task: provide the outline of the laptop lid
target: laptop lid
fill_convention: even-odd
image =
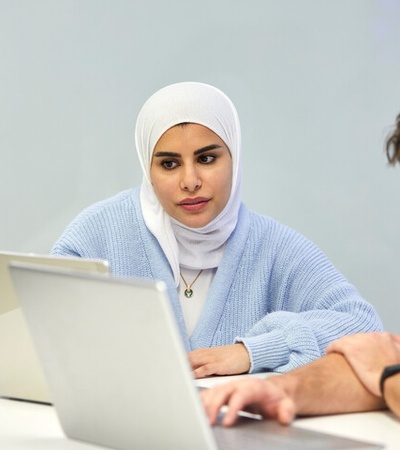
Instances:
[[[118,449],[171,449],[212,450],[217,448],[262,450],[322,448],[327,449],[371,449],[382,447],[291,427],[283,427],[271,421],[247,421],[234,428],[209,428],[192,376],[191,370],[170,308],[165,286],[162,282],[116,279],[20,264],[11,264],[12,279],[41,361],[61,424],[68,437]]]
[[[34,268],[11,266],[12,277],[47,379],[51,396],[64,431],[70,437],[118,449],[175,448],[201,450],[214,448],[212,434],[206,422],[201,404],[194,386],[187,360],[180,338],[175,331],[175,325],[163,283],[150,283],[138,280],[124,280]]]
[[[20,261],[49,266],[58,266],[83,271],[92,271],[102,273],[108,273],[108,262],[100,260],[88,260],[80,258],[58,257],[43,255],[6,252],[0,252],[0,379],[0,396],[5,397],[44,402],[51,402],[48,391],[37,356],[26,326],[10,276],[8,266],[11,261]]]

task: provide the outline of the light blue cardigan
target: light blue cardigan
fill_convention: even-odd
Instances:
[[[285,372],[321,356],[330,342],[343,335],[361,332],[382,331],[382,325],[373,307],[363,299],[359,293],[333,266],[319,249],[307,239],[291,229],[267,217],[259,215],[241,206],[237,226],[226,244],[224,256],[214,278],[200,319],[191,337],[187,334],[178,296],[169,264],[159,244],[144,223],[139,201],[139,188],[122,192],[111,198],[95,204],[82,212],[67,228],[52,250],[53,254],[105,259],[109,261],[113,275],[123,277],[142,277],[163,280],[167,285],[171,303],[186,350],[243,342],[249,352],[251,363],[251,372],[266,370]]]

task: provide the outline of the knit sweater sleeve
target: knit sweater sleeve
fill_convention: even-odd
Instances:
[[[81,212],[67,227],[53,247],[52,254],[56,255],[102,259],[109,261],[111,273],[117,276],[138,276],[153,278],[155,273],[161,272],[159,266],[162,262],[159,257],[154,257],[150,265],[148,253],[154,249],[154,240],[143,224],[142,218],[138,212],[138,191],[128,190],[90,206]],[[150,270],[152,265],[154,271]]]
[[[272,370],[278,372],[285,372],[319,357],[323,355],[328,344],[343,335],[363,332],[382,331],[383,327],[373,306],[364,300],[356,288],[333,266],[320,249],[303,236],[285,227],[276,227],[280,236],[269,241],[268,246],[273,248],[269,256],[260,252],[260,262],[253,267],[268,266],[263,275],[268,280],[260,287],[266,291],[264,301],[267,306],[267,313],[259,320],[243,335],[236,338],[236,342],[242,342],[249,352],[251,363],[251,372],[263,370]]]
[[[112,227],[117,228],[118,215],[114,213],[115,204],[108,208],[104,206],[106,202],[99,202],[83,210],[68,226],[54,245],[51,251],[53,255],[78,257],[87,258],[105,258],[107,244],[111,246],[112,232]]]

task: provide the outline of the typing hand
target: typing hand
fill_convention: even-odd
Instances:
[[[239,411],[243,410],[259,414],[267,418],[278,420],[282,424],[289,424],[295,416],[295,406],[293,401],[283,388],[272,379],[260,380],[262,379],[244,379],[218,385],[214,387],[201,392],[201,396],[207,416],[211,425],[215,425],[221,408],[226,405],[226,410],[222,420],[222,425],[226,426],[230,426],[234,424],[238,416]]]
[[[250,367],[250,361],[248,353],[244,345],[240,343],[231,345],[197,349],[189,353],[189,359],[195,378],[201,378],[214,375],[231,375],[245,373],[249,371]]]

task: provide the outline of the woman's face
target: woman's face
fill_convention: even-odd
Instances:
[[[171,217],[189,227],[194,228],[203,227],[213,220],[223,210],[229,199],[232,185],[232,160],[230,152],[222,139],[207,127],[192,123],[175,126],[166,131],[157,142],[153,153],[150,171],[151,181],[156,194],[163,208]]]

